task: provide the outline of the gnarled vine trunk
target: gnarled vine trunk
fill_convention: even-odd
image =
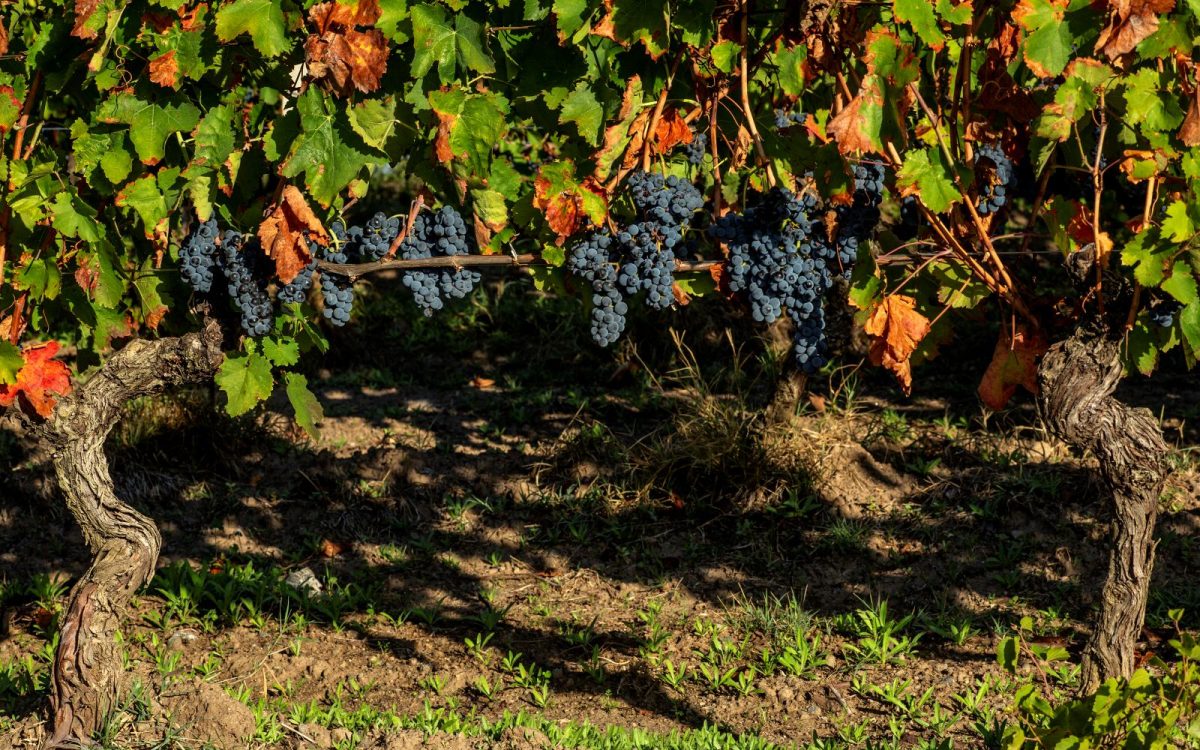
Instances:
[[[74,741],[86,745],[112,707],[122,686],[123,668],[116,635],[129,600],[152,576],[162,540],[153,521],[116,497],[104,450],[105,439],[120,417],[123,405],[131,399],[212,378],[222,360],[222,332],[216,321],[208,320],[201,331],[177,338],[134,341],[110,358],[93,377],[60,403],[45,428],[45,437],[51,444],[58,481],[68,507],[81,528],[94,557],[92,563],[73,588],[63,620],[52,672],[51,703],[54,729],[47,743],[50,748]]]
[[[1154,555],[1153,535],[1159,498],[1167,475],[1166,458],[1168,448],[1156,417],[1146,409],[1128,407],[1112,396],[1122,376],[1120,340],[1107,334],[1099,323],[1080,327],[1070,338],[1052,346],[1039,365],[1039,409],[1052,434],[1078,449],[1089,450],[1098,458],[1101,476],[1111,493],[1113,511],[1109,565],[1102,591],[1098,616],[1083,655],[1081,690],[1092,693],[1104,678],[1129,676],[1134,671],[1136,644],[1143,625]]]

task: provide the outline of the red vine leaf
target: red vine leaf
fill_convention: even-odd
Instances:
[[[692,141],[693,135],[685,120],[674,107],[668,107],[663,112],[655,129],[654,138],[655,146],[658,153],[665,154],[678,144],[687,144]]]
[[[986,406],[994,411],[1002,410],[1014,394],[1018,386],[1024,387],[1030,394],[1036,394],[1038,390],[1037,377],[1037,361],[1048,350],[1048,343],[1040,332],[1030,332],[1024,324],[1018,323],[1014,332],[1007,326],[1002,327],[1001,335],[997,342],[993,357],[978,387],[978,394]]]
[[[20,396],[22,406],[31,409],[43,418],[50,418],[58,396],[71,393],[70,373],[65,364],[52,359],[59,351],[60,345],[56,340],[28,347],[23,350],[24,364],[18,372],[16,384],[0,385],[0,406],[9,406]]]
[[[93,39],[97,37],[99,31],[92,23],[92,17],[96,12],[102,0],[75,0],[75,22],[72,29],[71,35],[82,39]]]
[[[864,80],[863,87],[851,102],[845,107],[828,123],[827,132],[836,139],[839,151],[844,155],[864,153],[877,150],[873,133],[877,132],[877,124],[873,126],[868,113],[881,110],[883,105],[882,91],[874,79]]]
[[[915,300],[905,295],[895,294],[884,298],[873,307],[864,326],[864,330],[870,338],[869,358],[873,364],[884,367],[897,377],[906,396],[911,393],[912,379],[910,357],[931,328],[929,320],[915,309]]]
[[[171,50],[151,60],[149,66],[149,76],[151,81],[161,86],[174,89],[178,84],[178,76],[179,68],[175,50]]]
[[[1171,12],[1175,8],[1176,0],[1110,0],[1107,4],[1108,24],[1100,33],[1095,46],[1095,52],[1104,54],[1111,60],[1133,51],[1139,43],[1157,31],[1159,27],[1158,14]]]
[[[322,245],[328,244],[328,234],[308,205],[299,189],[290,184],[284,188],[280,202],[272,213],[259,225],[258,236],[265,254],[274,260],[276,267],[276,275],[282,283],[289,283],[313,259],[307,243],[310,237]]]
[[[1067,234],[1082,245],[1095,243],[1099,252],[1097,258],[1102,264],[1106,262],[1114,246],[1113,241],[1108,233],[1102,231],[1097,235],[1094,230],[1093,214],[1090,208],[1082,202],[1075,202],[1076,212],[1069,220],[1066,229]]]
[[[1179,130],[1178,137],[1183,144],[1190,147],[1200,145],[1200,87],[1197,88],[1192,97],[1187,114]]]
[[[607,194],[602,185],[591,176],[578,183],[574,176],[574,163],[567,159],[547,164],[540,168],[534,183],[535,192],[532,205],[543,212],[550,227],[556,234],[556,245],[561,246],[568,236],[575,232],[587,221],[597,226],[603,223],[607,216]]]
[[[354,7],[332,2],[322,3],[311,7],[310,18],[319,31],[309,36],[305,43],[306,59],[311,77],[315,80],[325,80],[335,92],[345,95],[353,88],[366,94],[378,88],[381,78],[386,71],[388,45],[386,37],[377,29],[360,30],[357,26],[368,26],[378,20],[380,13],[377,0],[364,0]]]

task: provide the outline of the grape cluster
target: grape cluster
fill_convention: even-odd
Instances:
[[[241,233],[231,230],[224,233],[222,240],[222,269],[227,282],[227,291],[236,308],[241,314],[241,324],[245,334],[254,337],[265,336],[272,328],[273,306],[265,281],[268,275],[264,272],[268,259],[264,256],[256,238],[246,239]]]
[[[616,247],[612,237],[605,229],[591,234],[575,245],[566,260],[566,265],[571,272],[591,283],[593,293],[590,332],[594,341],[601,346],[607,346],[618,340],[625,326],[628,307],[618,289],[618,274],[611,263]]]
[[[806,121],[806,115],[801,111],[791,112],[781,109],[774,109],[774,125],[777,130],[785,130],[794,125],[803,125]]]
[[[1014,170],[1013,162],[997,144],[987,144],[977,147],[975,158],[980,187],[976,209],[982,215],[988,215],[997,212],[1005,205],[1007,198],[1006,193],[1013,182]],[[992,165],[993,175],[990,179],[986,176],[979,176],[979,167],[981,162],[987,162]]]
[[[685,146],[684,151],[686,157],[689,163],[693,165],[702,165],[708,144],[708,138],[707,133],[699,132],[694,134],[692,140]]]
[[[181,247],[179,256],[181,277],[197,292],[206,293],[210,291],[214,277],[214,268],[217,263],[217,249],[216,244],[219,234],[215,218],[200,223],[184,241]]]
[[[405,259],[428,259],[435,255],[448,256],[466,255],[471,251],[465,223],[460,214],[450,205],[430,214],[418,214],[400,247],[401,257]],[[412,292],[415,301],[428,317],[444,307],[444,300],[465,298],[480,280],[479,273],[464,268],[438,271],[406,271],[401,282]]]
[[[711,235],[729,247],[728,280],[731,291],[746,293],[754,320],[770,324],[786,313],[794,324],[794,360],[804,372],[814,372],[828,362],[822,299],[831,286],[839,255],[836,245],[831,243],[821,207],[812,192],[798,194],[777,187],[765,195],[763,201],[738,213],[725,214],[710,227]]]
[[[1181,303],[1171,297],[1153,298],[1146,309],[1151,321],[1162,328],[1169,328],[1173,326],[1182,307]]]
[[[320,248],[315,242],[310,242],[309,247],[312,260],[289,282],[278,289],[276,296],[277,300],[282,303],[300,303],[305,300],[307,291],[311,287],[317,259]]]
[[[349,279],[341,276],[322,271],[320,279],[323,306],[321,315],[333,325],[339,327],[346,325],[350,320],[354,297],[353,285]],[[330,228],[336,241],[319,251],[323,260],[337,264],[345,264],[348,260],[346,249],[348,237],[352,236],[351,232],[338,222]]]
[[[673,175],[665,178],[661,174],[638,171],[631,174],[627,182],[638,218],[617,235],[624,259],[617,279],[625,294],[631,296],[643,291],[647,293],[647,305],[659,310],[668,308],[674,303],[673,278],[675,267],[675,248],[682,243],[683,235],[695,211],[703,206],[703,197],[694,185]]]
[[[360,231],[361,236],[357,244],[358,254],[366,261],[377,261],[387,253],[393,241],[400,231],[400,219],[396,217],[388,217],[381,212],[377,212],[367,221],[365,227]]]
[[[842,274],[847,278],[858,254],[859,245],[872,235],[880,219],[879,205],[882,201],[884,182],[884,172],[882,164],[875,162],[860,162],[853,165],[854,190],[852,204],[837,207],[838,227],[836,239],[837,259]]]

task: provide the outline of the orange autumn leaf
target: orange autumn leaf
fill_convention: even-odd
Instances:
[[[876,146],[870,132],[867,118],[864,112],[864,108],[882,107],[883,103],[882,93],[877,81],[872,77],[868,77],[860,91],[851,102],[838,113],[828,124],[826,129],[829,135],[836,139],[839,151],[844,155],[857,154],[875,151]]]
[[[321,245],[328,244],[328,234],[308,205],[299,189],[289,184],[283,190],[280,202],[272,213],[259,225],[258,236],[264,253],[275,262],[277,276],[282,283],[289,283],[313,260],[307,241],[311,238]]]
[[[668,107],[663,113],[655,129],[654,138],[654,143],[656,151],[661,154],[665,154],[678,144],[687,144],[692,141],[693,135],[687,123],[674,107]]]
[[[477,389],[489,389],[495,387],[495,379],[485,377],[483,376],[477,375],[468,382],[470,386]]]
[[[100,4],[100,0],[75,0],[74,6],[75,14],[75,21],[70,35],[83,39],[95,39],[98,35],[98,30],[92,27],[90,23],[92,17],[96,12]]]
[[[897,377],[906,395],[911,393],[911,355],[930,330],[930,321],[915,309],[915,300],[909,296],[894,294],[885,298],[874,306],[864,327],[864,331],[870,338],[869,358],[873,364],[884,367]]]
[[[172,88],[177,87],[179,69],[175,50],[171,50],[151,60],[149,66],[149,76],[151,81],[163,87]]]
[[[318,29],[317,33],[310,35],[305,43],[306,59],[311,77],[315,80],[325,80],[334,92],[345,96],[353,88],[366,94],[377,89],[385,72],[388,53],[387,39],[379,29],[359,29],[358,26],[369,26],[379,19],[380,11],[376,0],[362,0],[356,7],[334,2],[319,3],[310,9],[310,19]]]
[[[986,406],[994,411],[1002,410],[1014,394],[1018,386],[1024,387],[1031,395],[1038,392],[1037,376],[1037,362],[1048,348],[1048,344],[1041,332],[1032,332],[1023,324],[1018,323],[1014,331],[1005,325],[997,342],[993,357],[978,387],[978,394]]]
[[[320,554],[326,558],[334,558],[341,554],[344,550],[344,545],[329,539],[323,539],[320,546]]]
[[[1083,203],[1077,203],[1075,213],[1068,222],[1066,229],[1068,235],[1082,245],[1094,243],[1098,250],[1098,259],[1102,264],[1106,263],[1114,245],[1113,241],[1108,233],[1102,231],[1097,235],[1094,230],[1093,217],[1091,209]]]
[[[57,401],[57,396],[70,394],[72,388],[69,371],[64,363],[51,359],[58,353],[60,346],[55,340],[43,344],[27,347],[23,352],[24,364],[18,372],[16,383],[0,385],[0,406],[9,406],[20,396],[22,406],[28,407],[44,418],[49,418]]]
[[[1200,86],[1196,90],[1191,99],[1188,111],[1178,133],[1178,137],[1183,144],[1190,147],[1200,145]]]
[[[1139,43],[1155,33],[1159,27],[1158,14],[1171,12],[1175,8],[1176,0],[1109,0],[1107,6],[1108,24],[1102,29],[1095,45],[1095,52],[1104,54],[1111,60],[1133,51]]]

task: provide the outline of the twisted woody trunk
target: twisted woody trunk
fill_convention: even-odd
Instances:
[[[1136,667],[1136,646],[1143,627],[1154,556],[1154,530],[1159,500],[1168,472],[1166,460],[1168,449],[1158,421],[1148,409],[1127,407],[1113,396],[1123,374],[1121,348],[1124,336],[1124,321],[1096,319],[1080,325],[1069,338],[1050,347],[1039,365],[1039,412],[1051,433],[1078,450],[1091,452],[1097,459],[1102,480],[1111,493],[1111,539],[1108,568],[1092,633],[1083,653],[1080,692],[1092,693],[1105,678],[1130,676]],[[1088,247],[1076,254],[1070,272],[1082,286],[1092,276],[1094,248]],[[1114,312],[1129,307],[1126,303],[1109,305]],[[1122,288],[1121,280],[1112,280],[1118,290]]]
[[[116,635],[132,595],[152,577],[162,540],[153,521],[116,497],[104,449],[105,438],[120,419],[123,405],[132,399],[211,379],[222,361],[222,330],[211,318],[198,332],[175,338],[134,341],[110,358],[91,379],[62,401],[43,430],[52,448],[58,483],[93,555],[92,563],[73,588],[61,626],[60,642],[54,659],[50,700],[53,714],[53,731],[46,745],[86,744],[114,706],[122,685],[122,661]]]

